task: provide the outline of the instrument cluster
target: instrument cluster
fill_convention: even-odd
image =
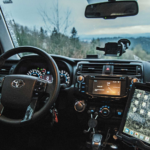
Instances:
[[[42,79],[46,80],[50,82],[53,82],[53,76],[52,76],[50,71],[45,69],[46,68],[42,68],[38,67],[34,69],[30,69],[27,73],[27,75],[38,77]],[[67,85],[71,84],[70,83],[70,74],[65,70],[61,70],[59,71],[61,83],[64,84],[65,83]]]
[[[22,74],[26,75],[33,76],[46,80],[49,82],[53,82],[54,79],[53,74],[51,70],[51,67],[47,65],[46,61],[36,56],[31,56],[26,58],[23,58],[20,62],[16,67],[14,71],[14,74]],[[61,84],[67,84],[65,85],[69,86],[71,85],[72,71],[72,66],[68,63],[62,60],[55,60],[59,70]]]

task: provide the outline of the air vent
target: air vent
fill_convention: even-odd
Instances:
[[[118,75],[141,75],[141,66],[133,65],[114,65],[114,70],[113,74]]]
[[[0,75],[8,75],[10,70],[11,66],[2,66],[4,67],[0,68]]]
[[[102,64],[83,64],[79,65],[78,69],[78,73],[91,73],[102,74],[103,66]]]

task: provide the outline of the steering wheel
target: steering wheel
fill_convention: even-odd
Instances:
[[[32,123],[42,118],[48,112],[50,108],[57,98],[60,88],[60,80],[58,67],[52,57],[50,56],[44,51],[38,48],[32,47],[17,47],[6,52],[0,56],[0,67],[2,67],[7,59],[12,56],[19,53],[28,52],[35,53],[39,55],[45,59],[48,65],[51,69],[51,70],[53,77],[53,81],[51,84],[50,82],[33,76],[23,75],[14,74],[12,75],[8,75],[3,78],[2,85],[0,104],[0,122],[11,125],[24,125]],[[2,113],[5,106],[6,107],[13,109],[25,109],[26,111],[23,119],[13,119],[5,117]],[[38,95],[36,95],[40,93],[41,94],[46,94],[50,95],[46,103],[39,111],[35,112],[36,105],[38,100]]]

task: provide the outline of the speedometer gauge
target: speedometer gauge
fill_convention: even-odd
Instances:
[[[42,77],[42,74],[39,70],[35,69],[31,69],[33,70],[28,71],[27,75],[39,77],[39,79],[41,75]]]
[[[53,82],[53,77],[50,73],[50,71],[48,71],[44,68],[41,68],[40,70],[39,66],[37,69],[32,69],[29,71],[28,71],[27,75],[34,76],[48,81],[49,82]]]
[[[60,74],[61,83],[64,83],[68,85],[70,84],[70,77],[69,73],[64,70],[62,70],[61,69]]]

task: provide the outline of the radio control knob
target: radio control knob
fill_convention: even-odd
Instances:
[[[78,76],[77,79],[78,82],[83,82],[84,81],[84,77],[82,76]]]
[[[110,112],[111,111],[107,108],[103,108],[102,111],[102,116],[106,117],[109,116]]]
[[[83,101],[77,101],[74,106],[75,110],[78,112],[83,112],[85,109],[85,102]]]

